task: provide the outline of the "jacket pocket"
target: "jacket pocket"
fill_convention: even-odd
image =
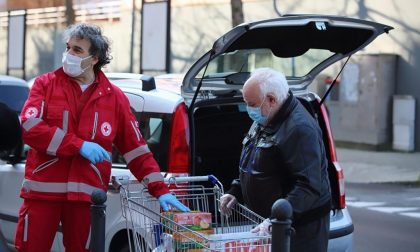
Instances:
[[[29,220],[29,216],[28,212],[27,212],[24,217],[24,221],[23,234],[23,242],[26,242],[28,239],[28,228]]]
[[[104,185],[102,177],[100,171],[94,164],[90,163],[90,166],[97,175],[102,185]]]
[[[98,121],[98,112],[95,112],[94,117],[93,127],[92,131],[92,135],[91,140],[94,140],[96,134]]]
[[[34,174],[41,171],[57,162],[58,160],[58,158],[54,158],[54,159],[49,160],[36,167],[32,172],[32,174]]]
[[[271,141],[263,140],[262,138],[256,145],[255,152],[252,160],[254,171],[258,173],[260,172],[265,173],[271,173],[275,171],[279,165],[280,163],[278,159],[279,154],[274,147],[275,143]]]
[[[257,148],[261,148],[266,149],[270,148],[274,146],[274,142],[272,141],[268,141],[260,140],[257,144]]]
[[[242,142],[243,147],[244,146],[248,144],[246,143],[250,143],[248,142],[252,139],[248,136],[250,135],[246,135]]]
[[[85,248],[87,251],[90,247],[91,233],[91,225],[89,228],[89,233],[85,244]]]
[[[44,110],[45,102],[46,101],[42,100],[41,105],[39,118],[42,119],[43,119]]]

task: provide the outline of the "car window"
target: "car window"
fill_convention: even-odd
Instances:
[[[264,67],[269,67],[283,73],[289,77],[302,77],[309,73],[314,67],[333,55],[333,53],[327,50],[315,49],[311,49],[299,56],[288,58],[282,58],[275,56],[270,49],[252,49],[248,50],[238,50],[220,55],[212,60],[209,65],[206,72],[206,77],[218,76],[217,77],[223,76],[223,73],[227,74],[241,72],[252,72],[254,69]],[[196,77],[199,78],[202,76],[204,69],[204,67]]]
[[[153,154],[160,167],[162,171],[166,171],[167,159],[167,154],[168,146],[171,115],[162,113],[137,112],[133,111],[134,114],[139,123],[139,128],[143,138],[145,139],[149,148]],[[118,151],[114,146],[113,155],[113,164],[126,164],[124,158]]]
[[[160,142],[161,137],[162,133],[162,129],[163,121],[161,118],[150,118],[149,123],[149,136],[147,140],[148,142],[152,143],[156,143]]]
[[[20,113],[25,102],[28,97],[29,89],[26,87],[21,86],[5,85],[0,85],[0,102],[4,103],[10,108],[18,113]]]

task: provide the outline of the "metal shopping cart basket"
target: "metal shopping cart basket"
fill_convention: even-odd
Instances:
[[[171,191],[180,201],[191,209],[191,213],[185,213],[174,211],[162,212],[158,201],[148,193],[146,189],[136,191],[130,190],[129,184],[120,189],[123,215],[126,219],[128,236],[129,236],[130,250],[138,252],[143,251],[163,252],[182,251],[195,252],[208,251],[215,252],[219,251],[228,252],[267,252],[271,251],[271,236],[259,236],[249,231],[265,219],[238,203],[232,210],[232,214],[228,216],[222,215],[219,210],[220,197],[223,193],[223,186],[213,175],[208,176],[184,177],[172,177],[165,180]]]

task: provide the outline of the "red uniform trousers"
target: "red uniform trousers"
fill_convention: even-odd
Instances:
[[[58,201],[35,200],[31,199],[25,199],[20,209],[15,241],[15,246],[18,251],[43,252],[50,252],[52,244],[60,222],[62,223],[63,243],[66,251],[71,252],[88,252],[90,240],[90,204],[86,202]]]

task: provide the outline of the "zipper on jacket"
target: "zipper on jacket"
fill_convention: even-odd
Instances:
[[[43,163],[37,167],[33,170],[32,174],[34,174],[44,169],[58,161],[58,158],[54,158],[54,159],[49,160]]]
[[[24,218],[24,227],[23,240],[25,243],[28,239],[27,240],[28,236],[28,214],[27,212]]]
[[[96,134],[97,127],[98,117],[98,112],[95,112],[94,121],[93,129],[92,132],[92,136],[91,140],[94,140],[94,138]]]
[[[91,168],[93,169],[99,178],[101,182],[102,185],[104,185],[101,175],[99,170],[94,164],[90,163]]]

